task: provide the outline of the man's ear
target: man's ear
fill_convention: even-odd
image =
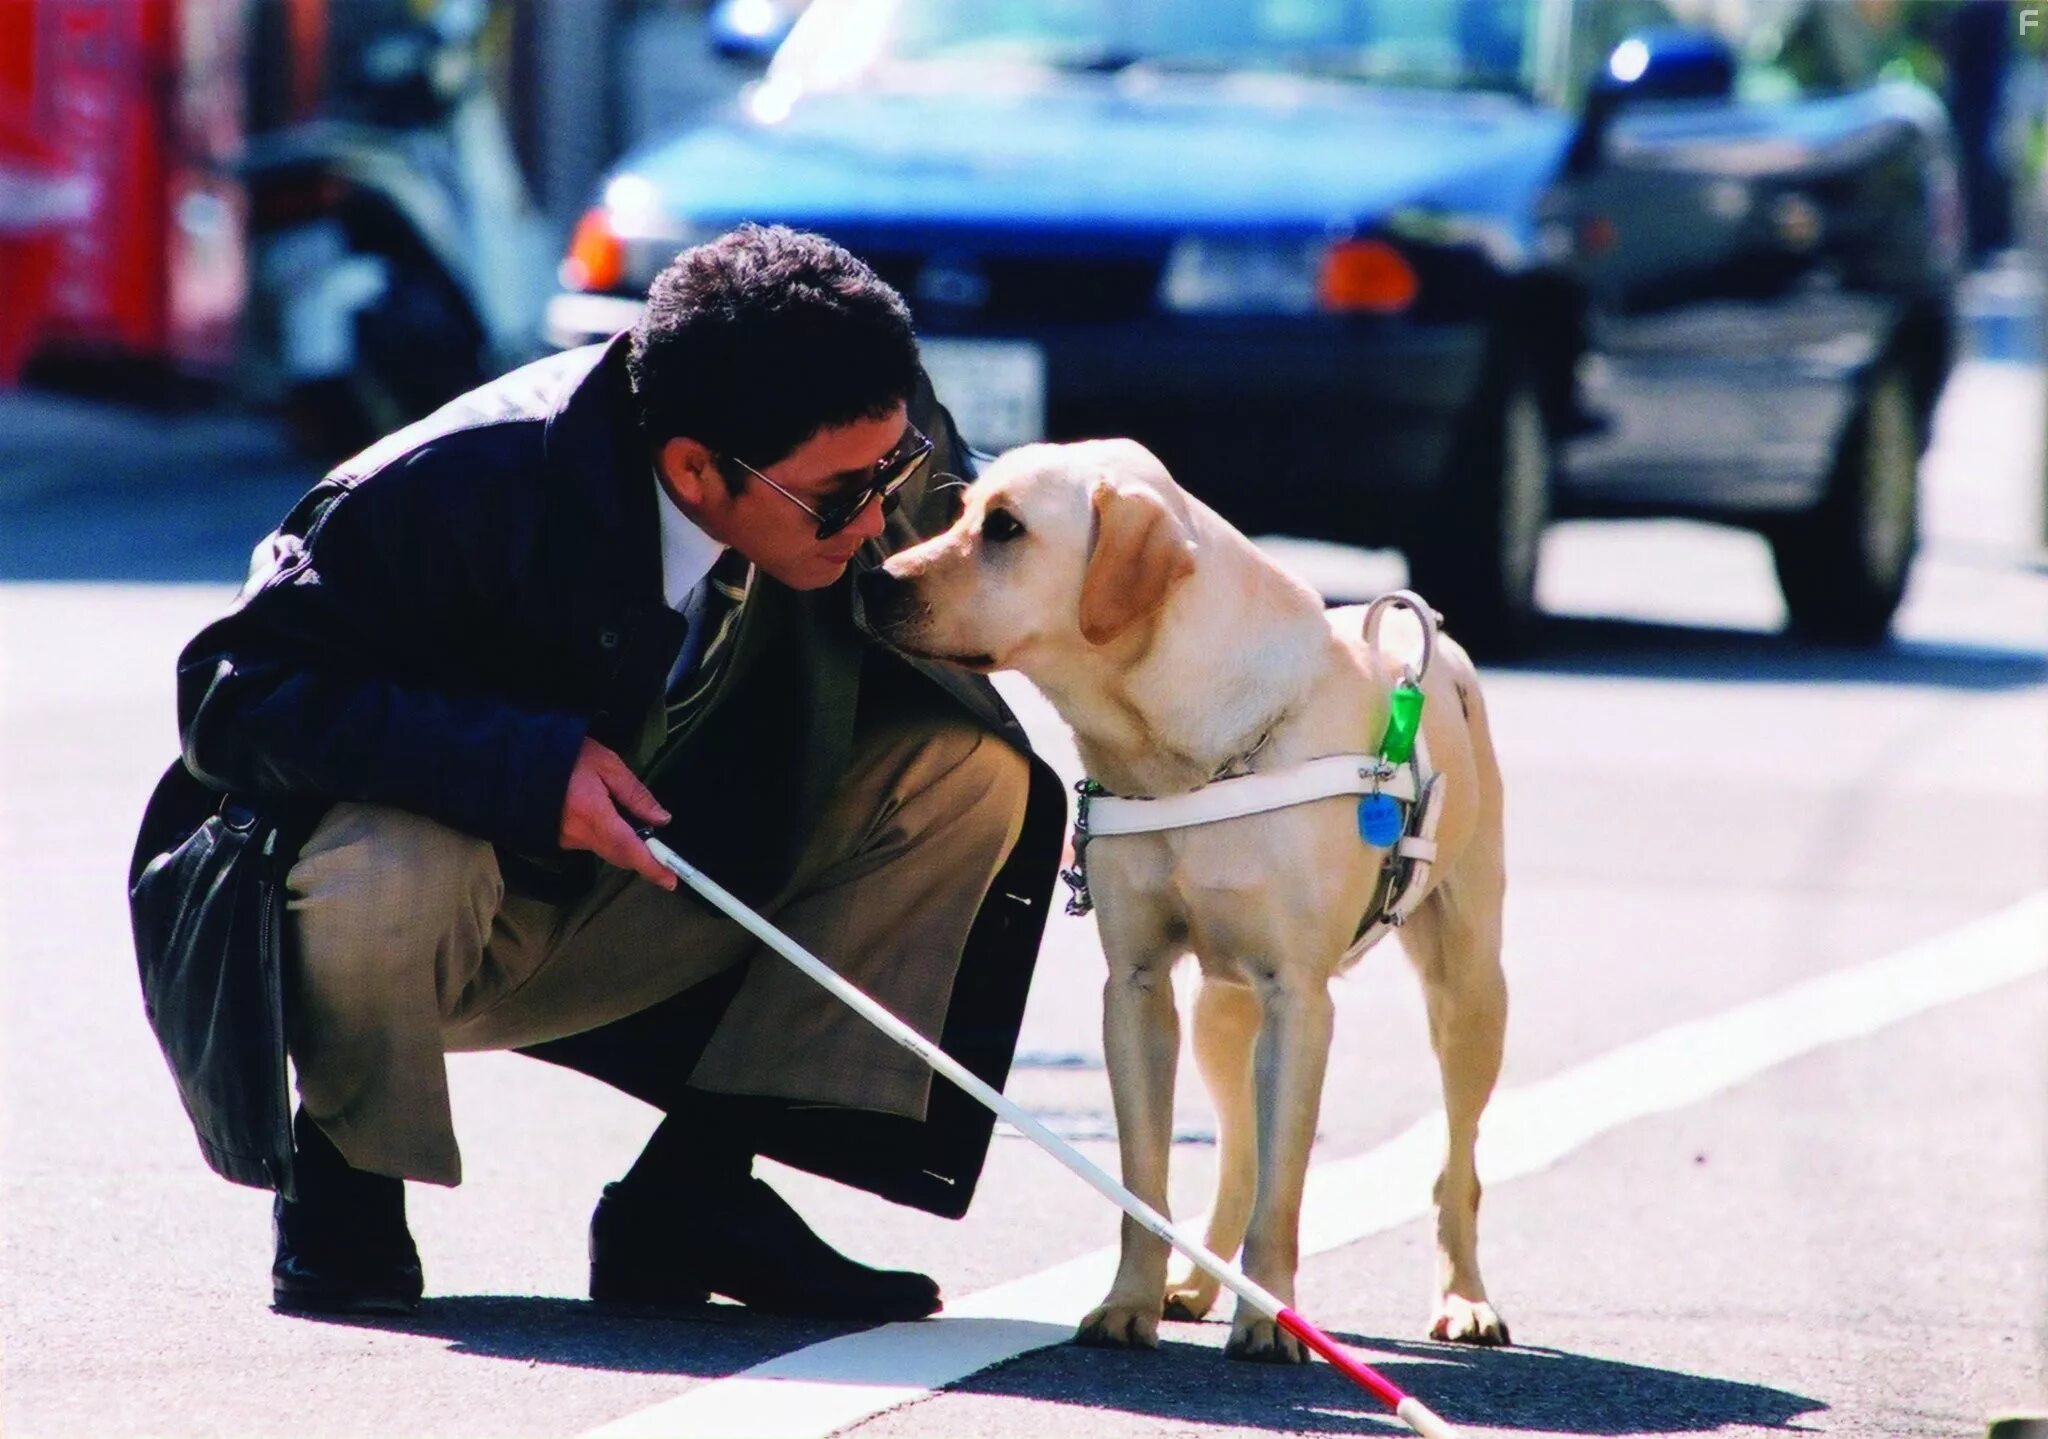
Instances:
[[[1095,537],[1082,587],[1079,609],[1081,634],[1092,644],[1105,644],[1163,605],[1173,586],[1193,571],[1195,546],[1190,536],[1155,491],[1142,486],[1120,487],[1106,479],[1098,482],[1092,494]]]
[[[692,510],[704,508],[712,486],[722,487],[724,482],[711,451],[695,439],[678,436],[666,441],[659,452],[658,465],[665,485],[682,504]]]

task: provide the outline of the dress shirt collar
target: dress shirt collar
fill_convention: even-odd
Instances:
[[[708,575],[725,548],[691,521],[681,510],[657,474],[654,479],[658,494],[658,510],[660,517],[662,572],[664,598],[669,607],[680,612],[684,610],[691,595]]]

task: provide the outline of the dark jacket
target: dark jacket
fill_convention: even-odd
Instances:
[[[325,806],[352,799],[406,808],[494,842],[513,882],[572,890],[594,873],[594,859],[560,854],[555,841],[567,778],[585,734],[642,763],[653,754],[664,682],[684,623],[662,600],[656,482],[636,433],[621,338],[534,363],[468,395],[342,465],[308,493],[260,548],[234,609],[195,638],[179,659],[178,698],[183,754],[151,800],[131,871],[131,904],[150,1011],[210,1163],[233,1179],[278,1187],[290,1153],[277,1154],[282,1040],[249,1019],[282,990],[259,944],[269,924],[280,964],[289,927],[253,915],[193,950],[193,899],[220,892],[226,842],[179,846],[220,813],[231,794],[273,854],[235,858],[274,887]],[[1028,753],[1021,730],[985,680],[905,662],[868,642],[858,627],[850,581],[803,594],[761,578],[713,701],[650,782],[677,820],[664,837],[745,898],[764,899],[786,879],[846,762],[863,687],[966,714]],[[972,933],[941,1042],[992,1084],[1006,1077],[1058,854],[1065,809],[1056,778],[1036,759],[1026,831]],[[941,1083],[925,1123],[816,1110],[763,1137],[762,1151],[935,1212],[963,1212],[985,1154],[991,1118]],[[925,485],[858,565],[947,520],[955,492]],[[922,428],[945,442],[925,475],[962,471],[967,459],[926,390],[912,409]],[[245,1090],[274,1074],[257,1122]],[[603,1075],[660,1103],[659,1084]],[[645,1075],[653,1059],[637,1055],[622,1070]]]

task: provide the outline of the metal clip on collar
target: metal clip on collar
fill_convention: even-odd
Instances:
[[[1379,649],[1379,626],[1388,609],[1405,608],[1415,615],[1422,634],[1422,649],[1419,664],[1405,667],[1406,681],[1419,686],[1426,675],[1433,657],[1435,641],[1442,617],[1416,591],[1400,589],[1381,595],[1369,604],[1363,624],[1363,637],[1369,648]]]
[[[1091,912],[1093,905],[1086,878],[1085,852],[1089,837],[1089,808],[1092,797],[1106,792],[1102,786],[1092,780],[1084,778],[1076,782],[1074,787],[1078,797],[1072,839],[1074,861],[1072,867],[1060,871],[1060,878],[1072,890],[1064,908],[1067,915],[1080,918]]]

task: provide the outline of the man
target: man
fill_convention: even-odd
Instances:
[[[284,1311],[405,1312],[423,1291],[401,1182],[460,1182],[443,1062],[448,1050],[520,1048],[602,1077],[667,1112],[643,1154],[597,1204],[590,1233],[592,1298],[666,1307],[720,1294],[768,1311],[875,1319],[921,1318],[940,1304],[928,1277],[870,1269],[830,1250],[750,1168],[763,1152],[942,1214],[963,1213],[989,1141],[986,1116],[691,894],[650,858],[634,829],[645,824],[995,1083],[1007,1071],[1059,844],[1061,797],[986,682],[914,670],[858,630],[849,575],[948,516],[956,494],[932,476],[965,460],[921,379],[907,310],[869,269],[820,237],[750,226],[676,257],[629,334],[527,366],[381,442],[327,476],[261,547],[237,607],[190,643],[178,667],[182,755],[151,803],[131,876],[146,997],[210,1159],[226,1175],[278,1188],[273,1300]],[[281,970],[281,1012],[301,1096],[288,1153],[245,1116],[266,1072],[243,971]],[[278,853],[274,911],[201,942],[234,836],[261,833]]]

